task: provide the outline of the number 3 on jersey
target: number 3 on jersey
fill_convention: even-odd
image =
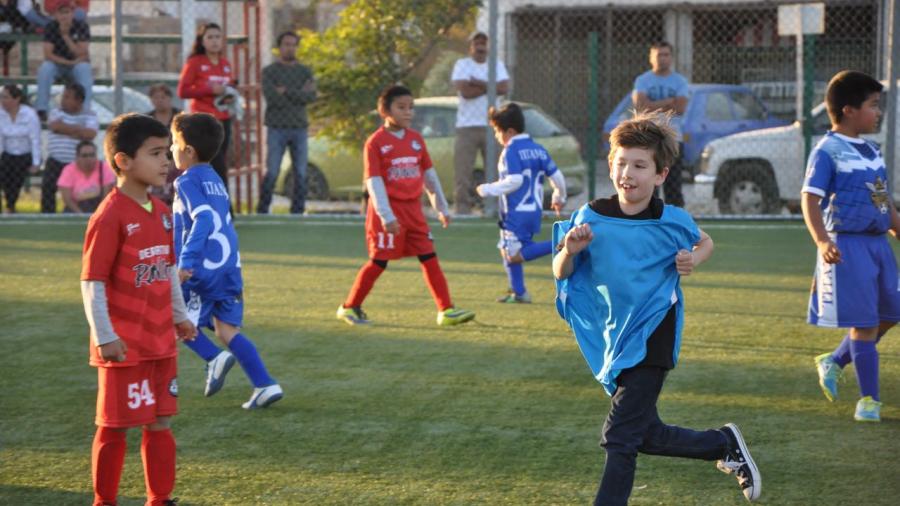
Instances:
[[[394,249],[394,234],[392,233],[378,232],[377,237],[377,245],[378,249]],[[384,240],[386,235],[387,241]]]
[[[139,383],[132,383],[128,385],[128,407],[131,409],[138,409],[142,404],[149,406],[155,404],[155,399],[149,385],[149,380],[145,379]]]

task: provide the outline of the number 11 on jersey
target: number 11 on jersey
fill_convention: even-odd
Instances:
[[[392,233],[378,232],[378,249],[394,249],[394,234]],[[385,241],[385,236],[387,236],[387,241]]]

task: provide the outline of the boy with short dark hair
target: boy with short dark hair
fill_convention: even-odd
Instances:
[[[369,195],[365,226],[366,240],[370,259],[359,271],[347,299],[338,309],[336,317],[351,325],[371,323],[360,305],[388,265],[388,261],[415,255],[420,262],[424,277],[438,310],[437,325],[458,325],[474,319],[475,312],[455,308],[452,303],[446,279],[438,261],[429,227],[422,212],[421,193],[425,189],[443,227],[447,227],[451,220],[447,203],[423,139],[420,134],[410,128],[414,113],[414,103],[412,92],[404,86],[394,85],[384,89],[378,98],[378,111],[384,121],[383,125],[366,140],[365,151],[364,181]]]
[[[188,318],[177,276],[172,240],[172,218],[168,207],[161,200],[148,195],[148,188],[164,180],[168,162],[168,132],[164,125],[146,115],[128,114],[116,118],[109,126],[105,139],[106,155],[118,177],[117,185],[101,203],[89,222],[85,236],[81,285],[84,307],[91,331],[90,364],[98,369],[97,429],[92,448],[92,469],[95,505],[115,504],[126,451],[126,428],[144,426],[141,446],[148,505],[174,504],[170,499],[175,480],[176,445],[170,429],[170,421],[177,411],[177,357],[176,338],[191,340],[196,330]]]
[[[497,301],[503,303],[531,303],[531,297],[525,286],[523,263],[551,254],[551,241],[533,242],[533,237],[540,232],[543,202],[543,182],[546,176],[554,189],[550,204],[558,215],[565,202],[566,196],[565,178],[558,169],[546,149],[525,133],[525,116],[517,103],[509,103],[498,109],[490,108],[489,119],[497,141],[504,147],[499,159],[498,170],[499,180],[493,183],[481,184],[476,189],[479,195],[499,197],[500,237],[498,244],[510,285],[508,293]]]
[[[678,150],[674,130],[643,115],[619,125],[610,135],[610,175],[617,194],[609,198],[591,201],[576,212],[569,221],[554,224],[553,241],[558,245],[552,266],[558,289],[557,309],[572,329],[592,373],[611,397],[611,407],[603,428],[601,444],[606,451],[606,464],[594,505],[611,506],[626,505],[632,488],[638,453],[719,461],[716,466],[725,473],[735,473],[745,497],[752,501],[760,496],[761,478],[738,428],[730,423],[717,430],[696,431],[662,423],[655,407],[666,375],[677,363],[683,323],[683,298],[679,277],[687,275],[713,253],[711,237],[697,227],[690,215],[681,208],[665,204],[653,194],[666,178]]]
[[[826,91],[826,106],[833,126],[810,154],[801,200],[805,223],[818,249],[814,284],[809,303],[808,322],[821,327],[850,327],[849,331],[834,352],[815,357],[821,387],[827,399],[833,401],[837,396],[837,382],[843,367],[852,361],[855,366],[861,397],[857,404],[854,419],[863,422],[880,422],[880,409],[877,341],[900,319],[900,290],[896,260],[884,233],[889,232],[896,237],[900,231],[900,220],[887,187],[887,174],[884,160],[876,143],[861,139],[861,135],[877,131],[880,115],[879,102],[883,87],[878,81],[861,72],[842,71],[832,78]]]
[[[198,328],[212,328],[216,335],[231,351],[223,351],[199,330],[195,340],[185,344],[207,362],[207,380],[204,396],[212,396],[222,388],[226,375],[236,360],[242,367],[254,387],[250,400],[242,405],[245,409],[265,408],[283,397],[283,390],[269,374],[255,346],[240,330],[243,317],[243,286],[237,234],[232,222],[230,200],[224,183],[210,163],[217,153],[224,139],[224,131],[217,118],[205,113],[186,114],[180,112],[172,121],[172,153],[176,167],[185,172],[175,180],[175,248],[178,261],[178,275],[184,287],[190,315]]]

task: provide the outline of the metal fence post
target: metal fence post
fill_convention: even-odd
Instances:
[[[114,88],[113,97],[113,109],[116,116],[120,115],[123,111],[123,84],[122,80],[123,68],[122,38],[123,34],[122,11],[122,0],[114,0],[112,4],[111,43],[112,60],[112,83]]]
[[[802,103],[802,129],[804,141],[804,155],[803,160],[805,164],[808,159],[811,151],[812,134],[812,116],[811,111],[813,106],[815,71],[815,47],[817,35],[811,34],[806,34],[802,40],[804,61]]]
[[[896,138],[897,126],[897,109],[898,105],[897,98],[898,88],[897,84],[900,61],[900,16],[898,16],[898,4],[893,1],[890,11],[890,22],[888,26],[890,33],[890,44],[888,64],[887,69],[888,91],[886,107],[887,111],[885,116],[886,126],[886,134],[884,154],[887,177],[887,186],[893,194],[894,171],[896,167],[897,142]]]
[[[496,73],[497,61],[497,31],[498,13],[497,0],[489,0],[489,23],[488,30],[489,44],[488,67],[488,88],[487,93],[488,107],[495,106],[497,97],[496,90],[497,77]],[[492,162],[496,159],[497,147],[492,128],[488,125],[486,132],[486,138],[484,166],[485,182],[491,182],[497,179],[497,166]],[[495,216],[497,212],[496,199],[487,197],[484,201],[483,211],[485,216]]]
[[[586,158],[588,175],[588,200],[594,200],[596,179],[598,130],[598,73],[599,41],[598,32],[592,30],[589,35],[588,59],[589,63],[588,106],[588,125]]]

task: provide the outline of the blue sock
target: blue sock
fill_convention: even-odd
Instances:
[[[276,383],[274,379],[269,375],[263,362],[254,344],[246,337],[243,334],[239,333],[230,341],[229,348],[250,380],[254,387],[259,388],[269,386]]]
[[[524,247],[519,251],[525,261],[530,261],[537,258],[551,254],[552,248],[551,241],[546,241],[532,243]]]
[[[879,380],[879,358],[875,342],[869,341],[851,340],[850,346],[860,391],[862,397],[870,396],[877,401],[879,400],[878,386]]]
[[[852,358],[850,342],[851,341],[849,333],[846,334],[841,342],[831,355],[832,359],[843,369],[848,364],[852,361]],[[875,342],[877,344],[885,334],[883,333],[879,333]]]
[[[510,286],[516,295],[520,296],[525,294],[526,290],[524,279],[524,270],[522,264],[511,264],[504,261],[504,266],[507,272],[510,284]]]
[[[222,350],[215,345],[198,327],[197,332],[197,336],[192,341],[184,341],[184,344],[193,351],[205,361],[208,362],[217,356]]]

